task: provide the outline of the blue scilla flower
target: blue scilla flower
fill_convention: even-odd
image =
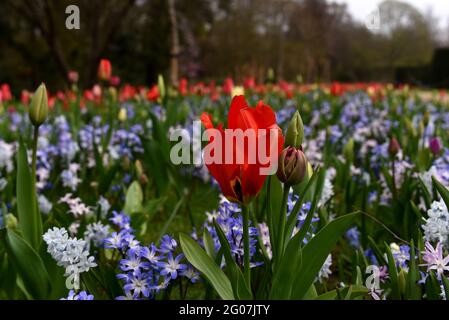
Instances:
[[[391,244],[390,246],[393,257],[396,262],[397,267],[404,268],[402,269],[408,270],[407,261],[411,260],[410,259],[410,247],[407,245],[402,245],[398,247],[396,244]]]
[[[158,250],[156,246],[153,244],[152,244],[148,247],[145,246],[140,248],[140,252],[139,253],[141,258],[143,258],[149,261],[150,264],[155,265],[160,261],[161,257],[157,255]]]
[[[126,258],[121,260],[120,263],[120,268],[123,272],[124,271],[134,272],[139,269],[144,269],[148,270],[150,267],[150,263],[142,261],[140,253],[140,247],[136,247],[132,250],[128,250]]]
[[[162,253],[168,253],[176,249],[177,245],[177,244],[176,240],[167,235],[164,235],[161,240],[161,242],[159,250]]]
[[[124,250],[128,247],[128,243],[125,239],[125,237],[129,235],[129,232],[127,230],[123,230],[119,232],[114,232],[108,237],[104,240],[104,246],[105,248],[114,249]]]
[[[123,212],[112,211],[113,216],[109,220],[115,225],[122,229],[128,230],[131,229],[130,225],[131,221],[130,217]]]
[[[77,294],[72,290],[70,290],[68,295],[66,298],[62,298],[59,300],[94,300],[94,296],[90,294],[85,291],[82,291]]]
[[[178,275],[178,272],[185,270],[187,267],[187,265],[179,263],[184,256],[182,253],[175,257],[174,258],[171,252],[169,252],[167,256],[167,261],[161,261],[157,263],[157,264],[160,269],[160,274],[164,276],[166,276],[172,279],[176,279]]]
[[[360,246],[360,233],[357,227],[353,227],[346,232],[345,236],[348,240],[350,245],[355,248],[359,248]]]
[[[138,295],[142,294],[146,298],[150,297],[150,286],[151,278],[149,273],[143,272],[139,269],[138,269],[133,272],[128,274],[128,280],[124,287],[125,293],[134,295]]]
[[[370,260],[371,264],[375,265],[379,265],[378,261],[373,250],[370,248],[369,248],[364,251],[364,255]]]

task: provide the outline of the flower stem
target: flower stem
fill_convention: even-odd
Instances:
[[[249,212],[247,206],[243,205],[242,208],[242,213],[243,233],[244,255],[244,275],[248,288],[251,288],[251,284],[250,263],[250,249],[249,228]]]
[[[280,212],[278,232],[277,251],[276,255],[278,263],[282,259],[284,248],[286,217],[287,212],[286,212],[288,197],[290,189],[290,185],[284,185],[283,195]]]
[[[31,174],[32,190],[33,188],[32,195],[31,193],[32,199],[31,200],[33,205],[37,206],[36,181],[36,172],[37,154],[37,150],[39,134],[39,126],[34,126],[33,144],[32,151],[32,161]]]

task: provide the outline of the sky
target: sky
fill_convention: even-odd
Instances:
[[[449,22],[449,0],[400,0],[406,2],[412,5],[418,9],[423,13],[426,13],[431,7],[433,15],[437,17],[439,24],[440,28],[447,26]],[[346,3],[349,11],[355,19],[360,21],[364,21],[369,14],[373,12],[378,4],[382,2],[382,0],[372,0],[368,1],[356,0],[334,0],[334,2],[341,3]]]

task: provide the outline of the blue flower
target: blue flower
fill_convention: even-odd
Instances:
[[[133,296],[136,295],[142,294],[143,296],[148,298],[150,296],[150,292],[149,279],[149,274],[147,273],[142,273],[139,268],[132,273],[128,274],[128,280],[126,284],[124,286],[125,293],[132,293]]]
[[[124,271],[132,271],[134,272],[141,268],[144,269],[149,269],[150,265],[149,263],[145,262],[142,261],[140,256],[136,250],[128,250],[127,254],[127,258],[120,261],[120,269]]]
[[[183,254],[180,254],[174,258],[173,257],[172,253],[170,252],[167,257],[167,262],[162,261],[157,263],[157,264],[161,269],[160,274],[164,276],[170,276],[168,277],[172,279],[176,279],[178,275],[178,271],[186,270],[187,266],[185,264],[181,264],[180,261],[184,256]]]
[[[357,228],[358,227],[353,227],[347,231],[345,235],[349,242],[349,244],[355,248],[359,248],[360,246],[360,233]]]
[[[168,253],[176,249],[177,245],[177,244],[176,240],[167,235],[164,235],[161,240],[161,244],[159,250],[162,253]]]
[[[66,298],[62,298],[59,300],[94,300],[94,296],[89,294],[85,291],[82,291],[77,294],[72,289],[71,291],[70,289],[69,294]]]

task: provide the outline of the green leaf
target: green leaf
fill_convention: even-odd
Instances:
[[[355,285],[353,286],[343,288],[343,292],[342,292],[346,299],[351,300],[362,297],[368,295],[368,290],[366,287],[362,286]],[[338,294],[337,290],[332,290],[320,295],[320,296],[316,297],[315,300],[337,300],[338,296]],[[350,292],[349,293],[349,288],[351,288]]]
[[[406,290],[408,298],[414,300],[418,300],[421,298],[420,289],[417,284],[418,278],[418,270],[416,262],[415,253],[415,248],[413,239],[411,240],[410,249],[410,262],[409,271],[407,275],[407,286]]]
[[[207,229],[204,229],[203,236],[203,241],[205,249],[205,250],[210,257],[213,258],[215,257],[215,245],[212,237]]]
[[[296,274],[296,278],[293,285],[292,296],[293,299],[302,299],[305,294],[314,281],[325,261],[327,257],[338,240],[344,233],[355,221],[359,215],[358,213],[354,213],[343,216],[332,221],[321,229],[304,247],[302,250],[302,260],[303,262]]]
[[[225,300],[233,300],[234,296],[230,280],[225,274],[206,253],[193,239],[184,234],[180,234],[179,236],[182,249],[188,261],[206,277],[221,298]]]
[[[441,294],[441,288],[438,280],[434,272],[432,271],[431,271],[425,282],[427,298],[429,300],[440,300],[442,299]]]
[[[42,260],[35,250],[23,239],[11,230],[7,230],[6,241],[9,256],[11,257],[19,275],[20,275],[27,290],[35,299],[46,299],[50,290],[50,285],[49,276]]]
[[[395,299],[399,300],[401,298],[400,295],[400,289],[398,273],[396,266],[396,263],[392,254],[390,247],[387,243],[385,243],[387,258],[387,262],[390,280],[391,284],[392,292],[392,298]]]
[[[28,161],[26,148],[22,140],[19,141],[19,149],[17,155],[17,185],[16,189],[17,197],[17,208],[20,228],[24,238],[33,248],[37,249],[41,243],[42,235],[42,221],[37,204],[35,187],[33,184],[33,180],[30,172],[30,168]]]
[[[432,179],[434,187],[436,188],[438,192],[441,196],[447,207],[449,208],[449,190],[437,180],[432,176]]]
[[[123,211],[126,213],[130,215],[134,213],[139,213],[143,211],[143,205],[142,207],[143,198],[143,194],[142,189],[138,181],[134,181],[127,190],[125,204]]]
[[[229,270],[231,274],[231,283],[235,298],[239,300],[252,300],[252,294],[250,289],[247,285],[244,277],[239,267],[233,258],[231,252],[231,248],[227,239],[224,233],[214,219],[214,226],[218,235],[224,257],[225,257],[226,265]]]

